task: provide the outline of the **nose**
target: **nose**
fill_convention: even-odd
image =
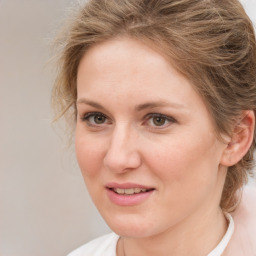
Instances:
[[[140,154],[138,150],[138,135],[131,129],[123,127],[116,127],[113,131],[111,135],[109,146],[105,155],[104,160],[104,166],[108,169],[117,173],[121,173],[136,169],[141,165],[141,158]]]

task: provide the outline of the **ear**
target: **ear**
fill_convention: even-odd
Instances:
[[[247,110],[249,111],[244,111],[241,116],[241,118],[235,127],[234,126],[233,132],[231,137],[229,137],[229,142],[223,152],[221,160],[221,164],[228,167],[228,166],[232,166],[239,162],[244,156],[248,151],[252,143],[254,135],[255,123],[255,116],[253,111],[251,110]]]

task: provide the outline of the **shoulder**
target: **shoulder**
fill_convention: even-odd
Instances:
[[[232,215],[234,220],[235,226],[235,231],[231,240],[229,248],[230,253],[228,255],[236,256],[237,255],[245,255],[252,256],[256,255],[256,184],[251,184],[246,186],[245,186],[240,204],[236,210]]]
[[[255,184],[252,184],[245,186],[240,204],[236,210],[233,214],[233,216],[234,220],[238,227],[243,226],[241,227],[246,228],[246,229],[248,233],[253,235],[256,239],[255,233],[256,235],[256,186]]]
[[[71,252],[68,256],[103,256],[101,255],[108,256],[115,256],[116,254],[116,247],[119,236],[118,235],[114,233],[109,233],[111,234],[104,235],[91,241]]]

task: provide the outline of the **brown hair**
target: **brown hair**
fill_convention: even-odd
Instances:
[[[213,119],[218,133],[231,134],[235,123],[241,115],[243,110],[253,110],[256,115],[256,47],[255,36],[252,24],[238,0],[90,0],[81,9],[59,41],[62,45],[58,65],[59,69],[53,92],[53,103],[60,117],[70,114],[76,119],[76,83],[78,66],[82,57],[91,46],[111,38],[119,36],[127,36],[148,43],[161,50],[164,55],[170,59],[171,63],[191,81],[204,100]],[[229,167],[223,191],[221,202],[221,207],[226,211],[234,210],[238,201],[235,193],[247,182],[248,174],[252,174],[253,162],[253,152],[256,146],[255,131],[254,140],[247,154],[236,165]]]

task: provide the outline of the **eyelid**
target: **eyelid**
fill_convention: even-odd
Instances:
[[[171,121],[176,122],[175,118],[174,118],[171,116],[166,115],[161,113],[150,113],[146,115],[145,118],[150,117],[161,117],[166,118],[166,119]]]
[[[83,113],[82,119],[87,119],[89,117],[97,115],[100,115],[105,117],[108,118],[106,115],[100,112],[94,111],[90,112],[88,112],[84,114]]]
[[[161,126],[153,126],[155,130],[156,129],[163,129],[169,127],[172,123],[176,123],[177,122],[176,119],[170,116],[159,113],[150,113],[148,114],[144,117],[146,120],[147,123],[151,118],[156,117],[158,117],[165,118],[168,122],[169,123]]]
[[[158,130],[167,128],[172,124],[177,122],[176,119],[171,116],[160,113],[149,113],[144,116],[142,125],[148,126],[151,129],[156,129]],[[96,111],[92,111],[84,114],[79,118],[89,126],[96,127],[98,127],[99,128],[105,125],[108,125],[112,123],[110,118],[106,115],[101,112]],[[157,125],[149,124],[151,118],[153,118],[156,117],[164,118],[166,123],[162,125],[158,126]],[[89,120],[89,118],[96,116],[98,115],[101,116],[105,118],[106,118],[105,122],[101,124],[94,123]]]
[[[81,120],[87,123],[88,126],[100,127],[106,124],[112,123],[108,121],[110,120],[110,118],[101,112],[93,111],[92,112],[88,112],[84,114],[81,116]],[[106,118],[107,121],[101,124],[92,124],[89,120],[90,117],[97,116],[97,115],[102,116],[105,118]]]

